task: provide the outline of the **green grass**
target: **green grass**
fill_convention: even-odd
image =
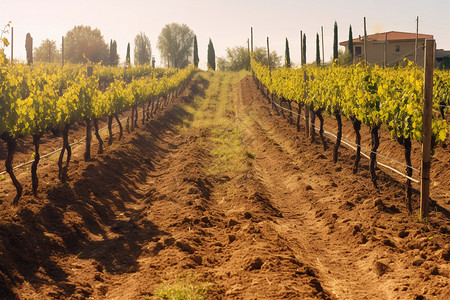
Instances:
[[[171,283],[163,282],[161,286],[156,290],[155,295],[161,299],[174,300],[200,300],[204,299],[208,291],[208,290],[212,288],[212,285],[213,284],[201,281],[198,275],[189,275],[185,277],[180,277],[176,278],[174,282]]]

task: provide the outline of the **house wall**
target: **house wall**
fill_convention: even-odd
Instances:
[[[415,57],[414,51],[415,43],[413,39],[408,41],[387,41],[387,62],[388,66],[392,66],[403,61],[404,57],[411,61],[414,61]],[[384,41],[379,41],[375,42],[367,42],[367,61],[374,64],[383,65],[384,63],[384,51],[385,45]],[[420,66],[423,66],[424,60],[424,48],[420,46],[424,44],[424,39],[419,39],[418,42],[417,64]],[[364,45],[358,43],[354,45],[355,60],[362,60],[364,53]],[[356,55],[358,51],[357,47],[361,47],[361,55],[359,56]]]

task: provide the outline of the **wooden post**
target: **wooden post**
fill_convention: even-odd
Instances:
[[[302,68],[303,64],[303,34],[301,29],[300,34],[300,65]]]
[[[268,63],[269,71],[271,70],[270,61],[270,57],[269,42],[269,37],[267,37],[267,49]]]
[[[420,217],[422,221],[428,216],[429,208],[430,177],[431,155],[432,148],[431,144],[432,136],[432,129],[433,83],[434,58],[435,44],[435,40],[431,39],[427,39],[425,42],[425,62],[424,68],[425,72],[424,77],[424,95],[423,118],[423,123],[422,132],[423,136],[422,153],[422,170],[420,204]]]
[[[253,54],[253,27],[251,27],[251,51]]]
[[[367,63],[367,39],[366,22],[366,17],[364,17],[364,59],[366,65]]]
[[[64,67],[64,36],[62,36],[61,52],[61,56],[62,62],[61,60],[62,64],[62,67]]]
[[[419,22],[419,18],[418,15],[416,21],[417,23],[416,28],[416,32],[415,47],[414,51],[415,55],[415,62],[417,65],[417,56],[418,52],[417,54],[418,42],[418,30]]]
[[[248,62],[249,66],[248,64],[248,70],[250,70],[251,64],[250,48],[250,43],[249,39],[247,39],[248,49],[249,63]]]
[[[323,34],[323,26],[321,26],[321,31],[322,47],[322,64],[325,65],[324,49],[324,45]]]
[[[307,105],[305,104],[305,125],[306,129],[305,134],[306,132],[306,138],[310,137],[309,136],[310,121],[309,123],[310,110],[309,105]],[[305,91],[304,96],[305,102],[306,104],[306,100],[308,96],[308,95],[306,87],[307,84],[309,79],[306,73],[306,71],[304,71],[304,75]]]
[[[387,44],[388,34],[386,31],[385,36],[384,51],[384,67],[387,67]]]
[[[11,27],[11,64],[13,64],[13,54],[14,38],[13,27]]]

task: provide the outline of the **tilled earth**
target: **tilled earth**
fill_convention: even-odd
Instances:
[[[1,219],[0,224],[0,299],[145,299],[156,297],[155,292],[163,282],[171,283],[177,279],[194,277],[208,287],[207,299],[450,299],[449,232],[449,150],[438,149],[434,175],[433,211],[426,222],[420,223],[416,213],[409,215],[404,202],[403,180],[378,169],[379,187],[375,189],[370,178],[367,159],[362,161],[357,175],[352,172],[353,150],[342,147],[338,162],[333,164],[331,149],[324,151],[322,144],[305,138],[303,123],[299,131],[274,111],[246,73],[201,72],[183,95],[149,122],[106,148],[104,154],[94,156],[90,162],[82,162],[83,144],[75,147],[67,184],[60,184],[57,178],[56,156],[45,159],[38,171],[40,175],[39,197],[30,196],[30,184],[25,185],[25,193],[17,208],[11,207],[14,190],[8,178],[0,182]],[[382,149],[401,160],[401,149],[393,145]],[[19,181],[29,182],[28,167],[17,170]],[[58,138],[47,137],[43,149],[54,147]],[[16,160],[27,160],[26,142]],[[83,128],[76,128],[71,136],[82,136]],[[344,123],[344,137],[352,125]],[[325,123],[331,127],[334,121],[330,117]],[[414,192],[413,199],[416,208],[418,195]],[[362,141],[368,141],[367,132]]]

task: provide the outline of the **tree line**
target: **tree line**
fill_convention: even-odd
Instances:
[[[30,65],[33,61],[40,62],[60,62],[64,54],[64,61],[76,64],[89,61],[95,63],[101,63],[105,65],[117,66],[120,62],[120,58],[117,50],[118,46],[116,41],[111,39],[108,45],[100,30],[89,26],[79,25],[68,31],[62,40],[65,47],[58,49],[56,41],[48,39],[43,40],[41,44],[33,49],[32,36],[28,33],[26,39],[27,61]],[[164,26],[158,38],[157,47],[161,54],[162,62],[164,66],[176,68],[184,68],[192,63],[198,67],[199,62],[197,38],[193,31],[185,24],[172,23]],[[153,64],[152,59],[152,48],[150,40],[144,32],[139,32],[134,39],[134,65],[146,65]],[[215,57],[214,48],[210,38],[208,46],[208,68],[215,69]],[[125,64],[131,64],[131,46],[128,42]]]

